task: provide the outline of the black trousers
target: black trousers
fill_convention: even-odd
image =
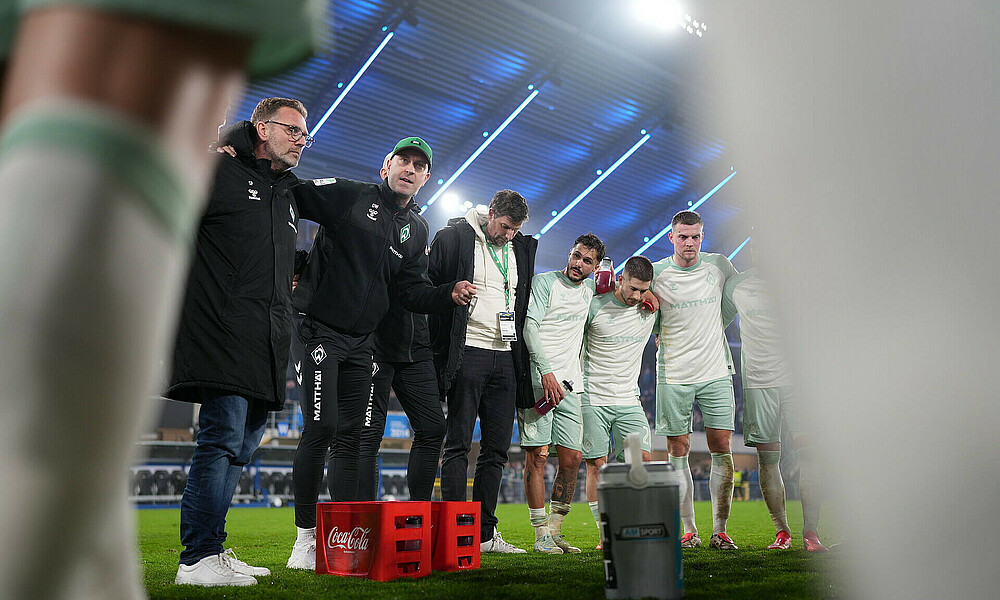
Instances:
[[[515,415],[516,380],[511,352],[488,350],[467,346],[464,350],[464,358],[448,401],[447,431],[442,464],[442,499],[448,501],[466,501],[468,454],[472,444],[476,416],[480,419],[481,438],[473,485],[473,500],[481,503],[481,542],[491,541],[497,520],[495,513],[504,466],[507,462]]]
[[[296,527],[313,528],[316,522],[315,507],[323,477],[323,470],[335,440],[342,459],[328,468],[328,486],[333,501],[357,500],[357,469],[361,426],[371,385],[372,365],[372,335],[352,336],[333,331],[306,317],[301,326],[301,336],[306,348],[302,364],[302,396],[300,401],[304,420],[304,429],[293,461],[293,485]]]
[[[415,362],[377,362],[372,381],[371,395],[364,416],[361,432],[359,487],[359,500],[377,500],[379,470],[377,458],[384,431],[391,388],[396,394],[408,418],[414,433],[407,468],[407,483],[411,500],[430,500],[432,493],[446,424],[439,393],[434,365],[431,359]]]

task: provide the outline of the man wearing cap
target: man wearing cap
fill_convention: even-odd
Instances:
[[[295,290],[296,306],[304,307],[305,316],[299,333],[306,349],[302,367],[305,427],[293,462],[293,488],[298,536],[287,564],[288,568],[315,569],[315,508],[328,451],[336,436],[340,457],[329,475],[329,490],[334,500],[354,500],[357,493],[358,453],[361,425],[372,379],[372,334],[390,306],[390,284],[402,307],[417,313],[443,312],[468,303],[475,294],[475,287],[467,281],[455,280],[433,287],[426,276],[428,225],[418,214],[413,198],[429,178],[433,154],[425,140],[411,136],[398,142],[383,167],[384,179],[378,184],[333,178],[306,181],[292,189],[304,218],[312,219],[328,230],[319,246],[313,248],[312,264]],[[299,301],[300,294],[310,294],[305,303]]]

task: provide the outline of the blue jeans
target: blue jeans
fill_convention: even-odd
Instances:
[[[201,406],[197,442],[181,504],[180,537],[185,549],[180,553],[179,563],[191,566],[205,557],[221,553],[226,539],[225,519],[243,469],[259,445],[266,425],[267,411],[264,403],[212,390],[201,390]]]

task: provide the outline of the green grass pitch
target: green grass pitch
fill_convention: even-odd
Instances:
[[[409,599],[445,598],[478,600],[505,599],[528,600],[562,598],[581,600],[604,598],[602,554],[594,548],[600,538],[587,504],[575,504],[563,527],[568,540],[584,549],[581,554],[554,556],[531,553],[519,555],[483,555],[480,570],[450,573],[439,572],[417,579],[405,578],[383,583],[357,578],[318,575],[284,568],[295,536],[291,508],[235,508],[228,513],[228,544],[247,563],[271,568],[272,576],[259,578],[258,586],[239,588],[203,588],[173,585],[179,551],[179,510],[137,510],[140,551],[146,588],[151,599],[207,598],[304,600],[338,598]],[[807,554],[801,547],[801,511],[798,503],[788,503],[793,537],[792,551],[767,551],[766,546],[773,541],[774,531],[763,501],[734,502],[728,532],[741,549],[727,553],[703,548],[684,551],[683,564],[686,598],[835,598],[843,595],[832,575],[839,561],[837,549],[822,555]],[[534,540],[525,504],[501,504],[497,510],[503,539],[528,550]],[[709,502],[697,502],[696,508],[699,530],[706,547],[711,531],[711,508]],[[823,541],[828,544],[838,540],[824,530]]]

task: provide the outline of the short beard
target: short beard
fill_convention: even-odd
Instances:
[[[283,172],[295,167],[298,163],[296,160],[295,164],[290,164],[276,152],[269,143],[265,145],[265,151],[271,161],[272,171],[279,172]]]
[[[567,267],[564,271],[564,273],[569,280],[575,283],[582,281],[586,279],[586,275],[581,274],[578,279],[573,277],[571,268]]]

